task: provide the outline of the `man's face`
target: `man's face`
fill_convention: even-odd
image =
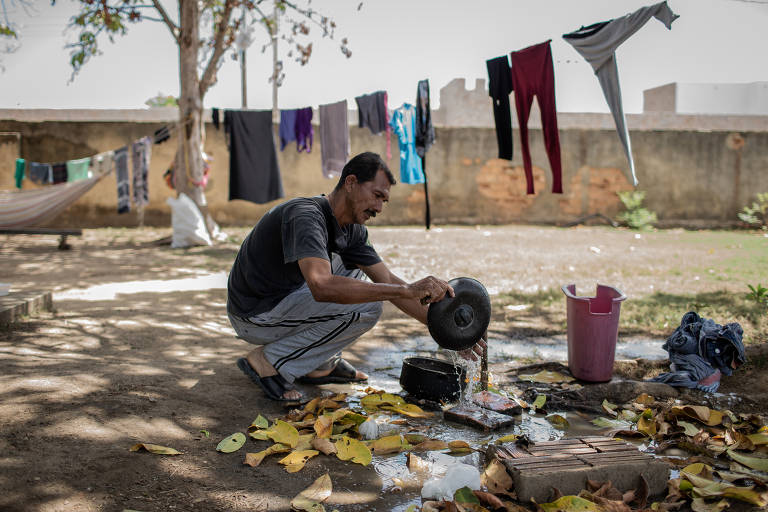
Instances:
[[[391,185],[388,178],[383,170],[379,170],[373,180],[362,183],[357,182],[356,177],[350,176],[354,181],[350,197],[352,201],[352,211],[354,219],[354,223],[363,224],[369,219],[382,212],[384,203],[388,201]]]

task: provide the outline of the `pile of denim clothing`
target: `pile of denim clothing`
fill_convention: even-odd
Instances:
[[[671,372],[661,374],[650,380],[668,384],[672,386],[694,388],[713,393],[718,389],[721,375],[731,376],[734,370],[746,362],[745,350],[742,339],[743,330],[738,323],[729,323],[723,326],[710,319],[702,318],[695,312],[688,312],[683,317],[680,325],[666,341],[663,347],[669,354]]]

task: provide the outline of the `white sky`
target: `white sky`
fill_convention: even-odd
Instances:
[[[381,89],[388,90],[390,107],[414,100],[417,81],[429,77],[433,100],[436,107],[439,89],[455,77],[466,77],[468,87],[474,87],[474,78],[487,78],[485,60],[552,38],[557,110],[575,112],[608,112],[600,87],[588,64],[560,36],[581,26],[621,16],[654,1],[624,0],[365,0],[361,11],[356,11],[360,0],[314,0],[313,7],[330,15],[337,23],[337,38],[348,36],[353,57],[346,60],[335,41],[316,39],[311,63],[303,67],[284,57],[287,78],[280,90],[280,108],[298,108],[347,99],[353,107],[355,96]],[[76,36],[63,30],[69,17],[76,11],[76,1],[59,0],[53,8],[48,0],[35,0],[37,14],[29,17],[17,5],[11,7],[11,16],[21,27],[21,47],[13,54],[0,56],[6,69],[0,76],[0,108],[144,108],[144,101],[158,93],[178,95],[178,53],[164,24],[145,21],[129,27],[129,33],[112,44],[102,41],[103,54],[91,60],[70,85],[70,69],[64,44]],[[625,112],[642,112],[642,90],[668,83],[740,83],[768,80],[768,0],[669,0],[670,7],[680,16],[669,31],[654,18],[619,48],[617,55]],[[271,49],[261,55],[261,47],[267,40],[264,30],[256,28],[257,40],[248,52],[248,108],[271,108]],[[216,84],[205,97],[205,107],[240,108],[240,65],[227,57]],[[175,20],[175,2],[167,2]]]

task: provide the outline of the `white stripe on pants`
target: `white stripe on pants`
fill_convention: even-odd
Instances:
[[[287,296],[270,311],[245,319],[229,314],[230,321],[237,335],[249,343],[264,345],[264,356],[289,383],[313,370],[334,368],[341,356],[341,351],[374,326],[381,316],[382,302],[354,304],[343,304],[315,301],[306,283]],[[363,280],[364,275],[359,269],[345,270],[339,257],[334,255],[333,266],[334,274]]]

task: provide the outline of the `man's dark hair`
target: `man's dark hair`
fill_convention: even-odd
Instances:
[[[358,182],[362,183],[373,180],[380,169],[384,171],[391,185],[397,184],[394,176],[386,164],[378,154],[371,152],[364,152],[357,155],[347,162],[342,171],[341,176],[334,190],[340,190],[343,186],[347,176],[352,175],[356,176]]]

